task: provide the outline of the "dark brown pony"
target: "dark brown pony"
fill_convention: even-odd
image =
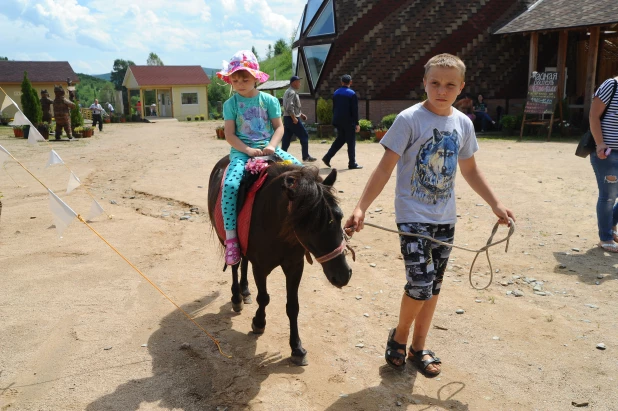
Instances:
[[[255,195],[247,253],[243,258],[241,282],[238,282],[238,265],[232,267],[233,274],[232,299],[235,311],[240,311],[243,300],[241,296],[249,296],[246,276],[247,260],[252,264],[254,278],[258,292],[257,298],[258,308],[252,322],[253,333],[263,334],[266,324],[266,308],[270,299],[267,289],[267,277],[275,267],[281,266],[286,278],[287,303],[286,310],[290,325],[290,346],[292,350],[292,361],[298,365],[307,365],[306,351],[302,346],[298,330],[297,318],[299,312],[298,289],[303,273],[305,252],[311,252],[321,264],[327,279],[335,286],[341,288],[349,282],[352,272],[346,261],[344,251],[345,241],[341,223],[343,214],[337,203],[333,187],[337,174],[335,169],[322,181],[317,168],[288,165],[273,165],[268,170],[268,176],[261,190]],[[225,169],[229,163],[227,155],[215,165],[209,179],[208,204],[211,223],[214,227],[214,211]]]

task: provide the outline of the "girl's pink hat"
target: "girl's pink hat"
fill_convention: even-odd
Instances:
[[[220,72],[216,72],[218,77],[227,83],[231,84],[230,75],[237,71],[242,70],[248,71],[252,75],[260,82],[268,81],[269,75],[259,70],[259,64],[257,58],[251,51],[245,50],[241,50],[234,54],[230,62],[223,61],[223,68]]]

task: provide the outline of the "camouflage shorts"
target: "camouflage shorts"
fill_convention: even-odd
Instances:
[[[451,247],[444,246],[419,237],[405,236],[400,235],[400,243],[405,265],[407,282],[404,288],[407,295],[416,300],[428,300],[434,295],[439,294],[445,271],[451,251]],[[450,224],[400,223],[398,227],[399,231],[425,235],[440,241],[452,244],[455,231],[455,224]]]

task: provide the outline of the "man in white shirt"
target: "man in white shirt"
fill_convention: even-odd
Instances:
[[[109,116],[112,116],[114,113],[114,109],[111,103],[107,102],[106,105]]]
[[[93,104],[90,106],[90,110],[92,110],[93,114],[92,119],[93,123],[92,124],[93,128],[96,127],[97,121],[99,125],[99,131],[102,131],[103,127],[102,115],[103,109],[101,105],[99,104],[98,99],[95,99]]]

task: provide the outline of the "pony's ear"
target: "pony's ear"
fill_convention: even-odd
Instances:
[[[337,171],[336,169],[332,169],[332,170],[329,174],[324,180],[322,184],[328,186],[333,186],[336,180],[337,176]]]
[[[297,187],[297,178],[293,176],[289,175],[288,175],[284,177],[282,187],[285,191],[290,201],[294,199],[296,187]]]

